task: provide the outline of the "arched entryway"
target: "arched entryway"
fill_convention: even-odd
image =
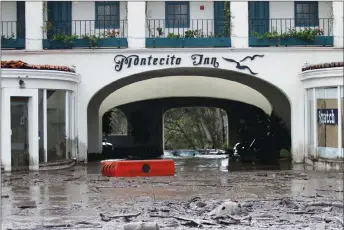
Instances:
[[[184,67],[185,68],[171,68],[144,72],[128,76],[115,81],[101,89],[93,96],[88,105],[87,119],[88,121],[88,152],[92,152],[101,151],[101,120],[100,118],[105,111],[100,111],[102,102],[111,94],[119,90],[125,91],[126,87],[137,83],[153,81],[158,79],[164,82],[164,79],[178,77],[182,79],[183,76],[188,77],[194,77],[193,83],[196,85],[204,78],[211,79],[215,86],[217,80],[222,81],[220,85],[231,84],[239,84],[248,88],[263,96],[268,102],[275,113],[282,118],[289,130],[291,130],[291,105],[287,95],[282,90],[268,82],[265,81],[252,75],[222,69],[206,68]],[[156,95],[156,98],[172,97],[168,93],[179,91],[178,86],[184,85],[182,80],[169,88],[164,88],[165,95]],[[126,91],[130,96],[135,98],[136,101],[145,100],[140,93],[140,90],[150,90],[150,95],[154,95],[154,90],[145,88],[135,91]],[[218,92],[215,87],[213,90],[214,94],[222,95],[224,99],[229,92]],[[190,87],[190,91],[195,92],[194,87]],[[201,96],[200,91],[197,95],[188,95],[191,96]],[[121,102],[123,104],[133,102],[135,101],[128,101],[126,102]],[[124,97],[120,99],[125,101]],[[118,104],[112,106],[117,106],[122,104]],[[251,99],[254,100],[256,96]],[[236,93],[239,94],[240,90]]]

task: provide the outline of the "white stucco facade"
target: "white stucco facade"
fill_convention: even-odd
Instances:
[[[314,80],[306,78],[306,71],[300,79],[301,70],[305,63],[323,63],[343,60],[343,2],[319,2],[319,18],[333,18],[330,31],[334,39],[334,47],[249,47],[249,35],[248,2],[231,2],[231,48],[174,48],[154,49],[146,48],[145,39],[150,30],[156,30],[156,26],[151,27],[147,26],[147,20],[165,20],[164,2],[120,2],[120,19],[124,21],[119,30],[122,36],[127,38],[128,49],[91,49],[43,50],[42,41],[46,35],[41,31],[47,16],[43,2],[25,2],[26,46],[25,50],[2,50],[2,60],[21,60],[30,64],[42,64],[70,66],[75,65],[77,74],[38,70],[2,70],[1,121],[1,145],[2,161],[6,170],[10,169],[10,158],[7,154],[11,145],[9,133],[10,129],[9,97],[14,96],[29,97],[30,129],[30,133],[38,133],[39,128],[37,114],[38,108],[39,90],[44,90],[43,95],[47,94],[47,90],[66,90],[66,98],[72,96],[74,105],[70,105],[71,101],[66,99],[65,110],[66,123],[74,125],[66,125],[66,135],[77,140],[77,148],[71,153],[80,161],[87,160],[87,152],[101,152],[101,116],[110,108],[132,102],[150,99],[184,96],[189,97],[210,97],[240,101],[257,106],[267,113],[275,110],[290,128],[292,139],[292,153],[294,162],[302,162],[311,153],[308,147],[309,137],[305,130],[307,122],[305,106],[307,89],[331,85],[341,86],[338,73]],[[214,9],[213,2],[190,2],[190,20],[207,19],[214,20]],[[72,20],[95,20],[95,2],[72,2]],[[294,17],[294,2],[269,2],[269,17],[278,19]],[[1,2],[1,21],[16,21],[16,2]],[[37,137],[30,135],[31,169],[37,169],[38,151]],[[84,25],[72,23],[72,31],[79,31],[80,35],[85,31],[98,32],[91,23]],[[26,89],[18,89],[18,76],[25,76]],[[211,62],[200,61],[200,56],[192,55],[202,55]],[[253,60],[243,58],[254,55],[261,55]],[[319,25],[327,31],[327,25],[321,25],[321,20]],[[271,23],[271,30],[278,29]],[[250,70],[241,67],[247,65]],[[283,30],[290,28],[283,26]],[[174,63],[170,60],[174,57]]]
[[[306,90],[305,99],[305,142],[308,143],[307,148],[307,159],[316,159],[320,158],[329,159],[336,159],[344,157],[343,133],[343,89],[343,67],[337,67],[335,68],[331,68],[308,70],[301,73],[300,77]],[[319,109],[324,109],[319,102],[321,100],[326,101],[330,110],[337,109],[335,116],[336,118],[331,119],[338,121],[330,125],[325,123],[330,132],[325,132],[323,136],[321,133],[321,129],[325,128],[324,125],[319,122]],[[326,139],[331,139],[333,143],[327,143]],[[321,143],[324,141],[325,139],[325,143]]]
[[[41,148],[43,155],[40,163],[47,162],[48,146],[52,146],[56,144],[48,142],[54,142],[51,136],[53,136],[55,131],[53,127],[47,125],[47,115],[51,119],[49,111],[61,109],[65,112],[59,116],[64,117],[65,134],[67,139],[74,140],[77,135],[77,128],[74,122],[76,114],[69,111],[77,111],[75,100],[77,93],[79,78],[77,74],[58,71],[34,70],[12,69],[2,69],[1,73],[2,83],[1,112],[1,151],[2,163],[5,171],[11,171],[12,162],[11,155],[11,150],[19,149],[23,149],[22,143],[17,143],[14,139],[11,140],[13,125],[20,121],[11,121],[11,98],[28,98],[28,131],[27,136],[28,140],[29,166],[29,170],[38,170],[40,160],[39,153]],[[47,91],[56,91],[60,91],[65,95],[63,103],[58,103],[52,95],[52,101],[47,107]],[[77,145],[70,146],[70,155],[66,154],[66,159],[77,157]],[[18,87],[20,79],[24,81],[25,87]]]

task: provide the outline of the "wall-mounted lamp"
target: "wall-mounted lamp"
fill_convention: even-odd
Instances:
[[[21,79],[20,78],[19,83],[20,88],[22,88],[22,89],[26,87],[25,82]]]

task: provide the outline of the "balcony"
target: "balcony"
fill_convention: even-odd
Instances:
[[[16,21],[2,21],[1,24],[2,31],[1,32],[1,48],[4,49],[25,49],[25,23],[20,23]]]
[[[184,48],[199,47],[197,48],[206,47],[231,47],[230,32],[230,23],[223,20],[205,19],[190,19],[189,22],[176,24],[169,26],[167,21],[163,19],[147,19],[147,23],[146,34],[147,34],[146,43],[146,48]]]
[[[258,47],[281,46],[333,46],[334,38],[332,32],[333,18],[319,18],[318,22],[314,23],[305,23],[301,24],[297,23],[294,18],[279,18],[277,19],[249,19],[249,32],[250,30],[249,45],[251,47]]]
[[[128,48],[127,35],[127,21],[125,20],[102,21],[90,20],[55,21],[49,21],[44,22],[43,31],[43,49],[61,49],[84,48]]]

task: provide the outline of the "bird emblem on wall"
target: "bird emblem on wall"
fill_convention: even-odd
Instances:
[[[242,70],[246,70],[246,69],[253,75],[259,74],[254,72],[246,65],[241,65],[241,62],[243,62],[248,59],[250,59],[252,62],[255,58],[260,57],[264,57],[264,55],[260,55],[256,54],[252,56],[247,56],[241,60],[239,62],[233,59],[222,57],[224,60],[229,62],[236,63],[236,68]]]

